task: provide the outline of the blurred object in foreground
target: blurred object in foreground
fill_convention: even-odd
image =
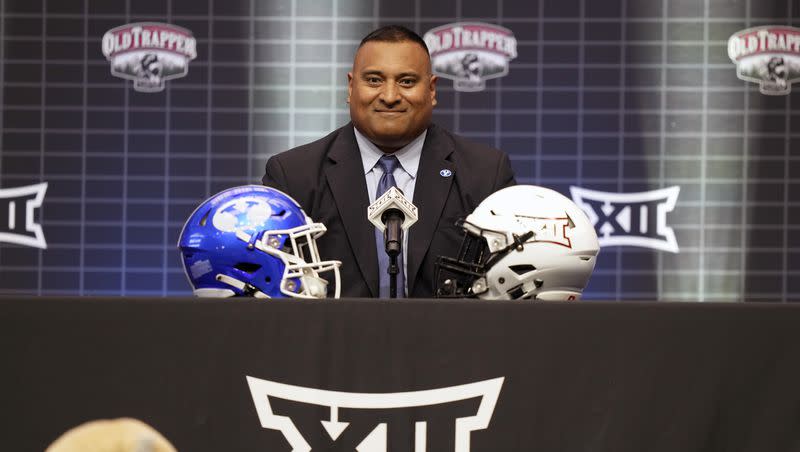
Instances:
[[[174,446],[156,430],[139,420],[130,418],[120,418],[111,420],[97,420],[84,423],[66,432],[47,448],[45,452],[176,452]]]

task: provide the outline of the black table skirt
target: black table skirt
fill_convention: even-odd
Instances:
[[[2,451],[41,451],[64,431],[92,418],[137,417],[159,430],[182,451],[292,451],[286,429],[264,428],[258,411],[284,418],[313,450],[354,450],[367,436],[390,451],[413,451],[420,443],[429,451],[720,451],[800,451],[800,306],[785,304],[636,303],[556,303],[408,300],[395,302],[371,300],[285,301],[95,298],[0,298]],[[339,421],[339,436],[327,433],[320,421]]]

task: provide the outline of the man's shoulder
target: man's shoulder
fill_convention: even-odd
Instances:
[[[434,125],[434,130],[453,143],[453,149],[459,159],[465,159],[472,160],[476,159],[484,161],[498,159],[506,155],[503,151],[484,143],[471,140],[453,132],[441,126]]]
[[[452,147],[452,152],[448,153],[447,159],[453,163],[462,189],[471,192],[472,199],[481,200],[498,189],[515,183],[513,171],[510,165],[510,159],[506,153],[488,144],[474,141],[438,127],[435,133],[439,135],[438,142]]]

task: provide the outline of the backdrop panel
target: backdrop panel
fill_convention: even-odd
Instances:
[[[800,50],[786,44],[800,7],[790,0],[631,1],[537,0],[402,2],[383,0],[187,0],[87,1],[1,0],[0,61],[1,107],[0,189],[12,189],[48,183],[41,206],[30,211],[48,246],[22,223],[28,198],[6,194],[0,207],[0,227],[32,240],[25,245],[0,243],[0,292],[8,294],[178,295],[190,293],[174,247],[183,222],[198,202],[227,187],[258,182],[268,156],[320,137],[348,121],[346,75],[359,40],[374,27],[397,22],[424,34],[438,27],[475,22],[503,27],[514,36],[515,55],[507,55],[507,75],[486,80],[482,91],[456,91],[453,80],[440,80],[435,121],[469,138],[494,145],[509,153],[519,182],[549,186],[573,198],[592,214],[605,244],[586,298],[694,300],[800,300],[800,197],[796,90],[778,95],[762,94],[758,83],[741,80],[728,51],[729,38],[746,29],[762,26],[785,46],[769,54],[780,59],[762,77],[788,72],[790,80],[799,67]],[[143,92],[111,71],[141,78],[112,51],[104,55],[103,38],[110,30],[141,22],[175,25],[195,39],[196,54],[178,52],[176,67],[163,60],[165,73],[186,75],[166,81],[163,91]],[[15,227],[11,227],[7,199],[18,199]]]

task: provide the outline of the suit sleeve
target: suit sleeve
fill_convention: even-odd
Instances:
[[[268,161],[265,168],[265,173],[262,179],[262,184],[268,186],[275,188],[284,192],[284,193],[288,192],[287,184],[284,170],[280,162],[276,156],[272,156]]]
[[[514,174],[510,164],[510,160],[506,154],[502,152],[496,172],[493,190],[493,192],[509,186],[516,185],[516,182]]]

